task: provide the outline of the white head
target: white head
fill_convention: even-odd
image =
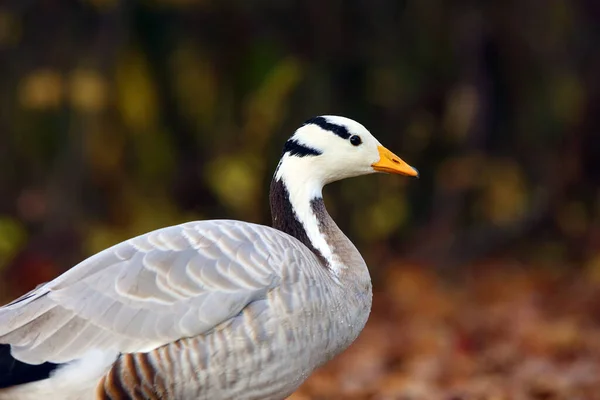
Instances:
[[[313,207],[315,200],[322,201],[322,187],[331,182],[346,178],[378,172],[386,172],[414,176],[418,176],[418,172],[384,147],[380,143],[364,126],[350,119],[336,116],[321,116],[309,120],[300,127],[285,144],[283,154],[271,186],[271,205],[274,222],[274,226],[288,233],[298,235],[298,231],[304,231],[312,247],[322,255],[336,274],[344,268],[344,264],[333,251],[321,229],[323,215],[317,216]],[[285,216],[285,212],[293,212],[295,218],[290,222]],[[289,200],[290,209],[285,208]],[[301,228],[293,224],[296,220]],[[286,196],[281,196],[282,189]]]
[[[286,143],[281,161],[276,172],[275,179],[284,179],[289,186],[296,186],[293,182],[309,187],[319,195],[323,186],[329,183],[346,178],[378,172],[396,173],[411,176],[418,176],[418,172],[388,150],[361,124],[348,118],[337,116],[321,116],[310,119],[299,128]]]

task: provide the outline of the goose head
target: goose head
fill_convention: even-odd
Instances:
[[[271,183],[270,200],[273,227],[294,236],[310,248],[336,276],[342,276],[349,266],[364,265],[364,261],[356,249],[326,212],[322,196],[323,185],[342,179],[379,172],[418,177],[418,171],[383,146],[363,125],[350,119],[337,116],[321,116],[310,119],[297,129],[285,144],[282,157]]]
[[[318,196],[324,185],[342,179],[379,172],[418,177],[418,171],[386,148],[361,124],[351,119],[339,116],[319,116],[306,121],[301,127],[297,129],[284,146],[283,154],[274,179],[311,188]]]

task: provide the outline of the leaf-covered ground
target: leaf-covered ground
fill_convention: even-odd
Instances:
[[[292,396],[292,400],[324,399],[481,400],[517,400],[600,399],[600,279],[592,273],[581,271],[569,274],[542,270],[521,269],[510,265],[484,265],[451,280],[440,278],[440,274],[415,267],[398,266],[376,284],[373,309],[370,319],[359,339],[344,353],[319,370]]]

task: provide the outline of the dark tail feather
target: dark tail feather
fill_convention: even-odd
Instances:
[[[13,357],[10,352],[10,345],[4,344],[0,344],[0,389],[45,379],[49,377],[51,372],[61,365],[47,362],[39,365],[32,365],[19,361]]]

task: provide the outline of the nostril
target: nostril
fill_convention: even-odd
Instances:
[[[399,164],[399,161],[396,159],[392,159],[392,163],[393,161],[394,163]]]

